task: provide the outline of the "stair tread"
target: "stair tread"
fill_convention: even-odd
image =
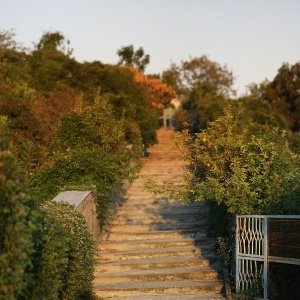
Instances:
[[[219,259],[219,258],[214,255],[207,254],[205,257],[168,257],[160,258],[162,257],[154,258],[142,258],[138,260],[134,259],[109,261],[101,262],[100,266],[103,266],[107,264],[111,265],[114,264],[121,265],[119,266],[126,264],[135,264],[148,263],[175,262],[195,262],[203,260],[210,260],[214,258]]]
[[[149,296],[145,295],[138,296],[118,297],[117,297],[113,299],[120,300],[222,300],[226,298],[220,295],[212,295],[208,294],[200,295],[185,295],[179,294],[181,295],[153,295]]]
[[[214,246],[210,245],[204,245],[200,247],[194,246],[180,246],[176,247],[160,248],[143,248],[124,250],[116,250],[114,251],[113,249],[101,251],[102,256],[104,254],[119,253],[120,255],[128,253],[142,253],[161,252],[173,252],[177,251],[177,252],[189,250],[201,251],[202,250],[209,250],[214,249]]]
[[[123,271],[119,270],[115,270],[104,272],[96,272],[95,275],[96,276],[101,274],[101,276],[124,276],[124,275],[128,276],[135,275],[156,274],[169,274],[190,273],[206,273],[210,272],[212,273],[216,273],[221,270],[219,269],[215,269],[208,267],[201,267],[203,268],[195,267],[175,267],[171,269],[168,268],[166,269],[159,268],[161,269],[136,270],[125,270]]]
[[[193,280],[171,281],[153,281],[149,282],[145,281],[141,282],[124,282],[102,283],[104,284],[98,283],[94,283],[94,286],[103,287],[107,289],[124,290],[129,289],[144,288],[142,289],[148,288],[152,288],[163,287],[161,288],[170,287],[181,287],[208,286],[217,285],[215,286],[220,286],[223,284],[222,281],[213,279],[208,279],[210,280]]]
[[[179,238],[174,238],[154,239],[149,239],[141,241],[137,240],[127,241],[104,241],[99,244],[100,247],[107,245],[120,244],[130,244],[149,243],[147,244],[155,243],[174,242],[196,242],[194,243],[202,242],[215,241],[215,239],[213,238],[196,238],[183,237]]]
[[[189,204],[174,198],[169,198],[166,194],[155,195],[145,190],[145,184],[148,178],[153,178],[160,187],[164,181],[173,181],[175,186],[181,186],[184,181],[184,163],[182,156],[169,137],[172,131],[168,130],[158,130],[158,137],[159,143],[150,148],[146,158],[141,160],[145,163],[138,177],[130,186],[127,191],[126,201],[118,207],[110,230],[105,238],[98,245],[99,255],[96,259],[94,287],[94,293],[103,299],[138,300],[216,300],[226,299],[222,296],[223,285],[220,275],[222,270],[220,258],[215,254],[215,239],[211,237],[208,224],[209,210],[206,201]]]

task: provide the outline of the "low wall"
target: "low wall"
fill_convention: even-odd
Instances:
[[[64,191],[57,195],[53,200],[59,202],[63,201],[75,206],[78,211],[82,213],[86,220],[89,229],[94,241],[98,242],[100,235],[100,229],[99,222],[97,216],[96,204],[93,195],[91,191]]]

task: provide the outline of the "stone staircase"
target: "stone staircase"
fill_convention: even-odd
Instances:
[[[159,182],[170,179],[180,184],[183,179],[183,162],[180,154],[173,144],[169,137],[173,131],[161,128],[158,132],[159,144],[149,148],[149,155],[138,179],[132,184],[127,193],[128,200],[118,211],[108,238],[99,244],[100,255],[97,261],[95,269],[94,291],[101,299],[145,300],[166,299],[164,300],[226,299],[222,294],[224,289],[219,258],[215,255],[215,243],[214,239],[207,237],[207,226],[208,210],[206,203],[184,204],[174,199],[170,199],[164,195],[156,196],[144,190],[144,185],[147,178],[151,178]]]

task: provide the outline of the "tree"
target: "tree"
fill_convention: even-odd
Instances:
[[[145,54],[143,48],[141,47],[135,51],[133,45],[128,45],[130,46],[124,46],[120,48],[117,52],[117,53],[120,58],[118,65],[125,65],[135,67],[141,72],[143,73],[144,72],[146,67],[150,62],[150,56],[147,54]]]
[[[5,91],[5,87],[7,79],[8,80],[16,81],[21,80],[28,80],[28,58],[27,49],[20,44],[14,40],[15,34],[12,30],[0,30],[0,86],[1,94]]]
[[[181,99],[182,107],[181,111],[174,116],[177,117],[178,128],[183,128],[180,122],[185,119],[189,124],[189,128],[191,133],[199,132],[199,130],[207,128],[207,124],[211,121],[214,121],[222,112],[224,108],[228,103],[230,95],[234,94],[234,90],[232,88],[234,78],[232,74],[226,66],[221,66],[217,63],[208,59],[205,55],[185,61],[181,61],[180,67],[173,63],[168,70],[163,71],[162,80],[174,88]]]
[[[260,96],[264,100],[268,101],[274,109],[282,115],[289,123],[290,129],[295,132],[300,130],[300,64],[299,62],[293,65],[289,65],[288,63],[284,63],[273,80],[274,81],[269,82],[265,82],[258,86],[252,86],[251,92],[254,92]]]
[[[98,61],[90,63],[86,62],[82,64],[77,64],[72,77],[69,81],[73,89],[84,92],[83,97],[88,104],[92,105],[94,101],[94,96],[97,88],[101,87],[101,94],[106,95],[113,107],[113,115],[118,118],[124,117],[124,122],[127,142],[135,145],[143,144],[147,147],[156,141],[157,118],[151,117],[154,113],[149,104],[145,85],[139,84],[135,81],[135,73],[138,73],[142,76],[147,77],[140,73],[136,68],[134,73],[133,70],[135,68],[115,65],[104,64]],[[167,94],[163,99],[168,99]],[[160,97],[157,101],[162,101]]]
[[[260,98],[252,96],[248,96],[236,100],[231,101],[231,105],[237,110],[240,104],[244,107],[243,118],[242,122],[240,122],[240,128],[246,128],[251,129],[251,134],[258,135],[267,131],[272,131],[273,128],[277,128],[288,131],[288,123],[284,117],[280,113],[273,109],[270,103],[261,100]]]
[[[162,77],[164,81],[168,83],[179,93],[186,96],[191,92],[191,90],[200,84],[205,83],[209,84],[215,88],[218,95],[222,95],[227,97],[232,94],[234,94],[234,91],[232,87],[234,78],[232,72],[228,70],[227,65],[221,66],[216,62],[209,60],[204,54],[203,56],[194,58],[190,58],[190,60],[185,61],[181,61],[181,65],[177,66],[174,64],[171,65],[170,69],[164,71]]]
[[[42,36],[40,40],[35,46],[37,51],[44,51],[51,55],[55,53],[62,53],[67,56],[70,57],[73,51],[73,50],[69,48],[70,41],[65,39],[64,35],[62,33],[58,32],[45,32]]]
[[[68,88],[67,81],[68,83],[70,77],[69,66],[73,60],[71,57],[72,51],[69,47],[69,41],[66,41],[64,36],[59,32],[45,32],[39,42],[35,45],[35,49],[32,53],[30,60],[31,70],[31,84],[37,89],[44,91],[48,91],[67,90]]]
[[[188,112],[189,112],[189,121],[188,119],[190,133],[195,133],[207,128],[209,123],[216,120],[220,116],[221,116],[225,107],[229,104],[231,100],[227,99],[222,95],[219,95],[215,86],[214,86],[208,82],[203,82],[193,87],[188,97],[182,101],[182,108]]]
[[[148,107],[156,109],[163,109],[165,104],[169,103],[173,99],[177,96],[175,91],[169,86],[163,82],[158,78],[150,78],[142,73],[137,69],[132,67],[128,67],[134,74],[134,79],[135,83],[145,91],[147,102]]]
[[[185,159],[189,162],[191,167],[187,172],[185,183],[182,188],[177,194],[183,200],[198,201],[207,200],[225,205],[228,212],[240,214],[287,214],[299,212],[300,180],[298,175],[300,170],[299,157],[290,150],[285,133],[277,129],[269,130],[257,136],[253,135],[250,126],[241,129],[239,125],[242,121],[244,116],[243,108],[236,112],[230,108],[226,108],[225,114],[209,124],[209,129],[203,131],[193,137],[189,135],[187,130],[175,135],[175,141],[183,153]]]
[[[166,83],[166,84],[170,86],[175,90],[178,95],[180,95],[184,94],[184,88],[182,82],[181,75],[181,71],[179,66],[178,66],[174,63],[173,62],[168,70],[164,70],[162,76],[162,81]]]
[[[111,194],[113,190],[119,188],[123,183],[125,179],[132,181],[141,165],[131,166],[132,159],[138,157],[141,153],[142,149],[137,147],[126,149],[127,143],[125,139],[124,118],[117,119],[113,115],[113,108],[106,97],[97,95],[93,106],[83,107],[79,105],[73,110],[63,116],[58,123],[53,141],[50,147],[51,151],[46,161],[39,172],[30,178],[29,183],[32,190],[36,198],[43,202],[50,200],[61,190],[72,189],[94,189],[97,200],[99,220],[102,225],[106,221],[109,210],[113,205]]]
[[[16,34],[12,29],[10,30],[0,30],[0,58],[2,58],[2,53],[3,55],[4,50],[12,50],[16,52],[25,52],[26,48],[25,48],[19,43],[14,40]]]

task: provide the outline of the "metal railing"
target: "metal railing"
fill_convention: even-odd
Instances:
[[[286,263],[291,264],[300,265],[300,215],[238,215],[236,218],[236,292],[245,291],[251,288],[256,290],[265,300],[268,299],[268,266],[269,262]]]

